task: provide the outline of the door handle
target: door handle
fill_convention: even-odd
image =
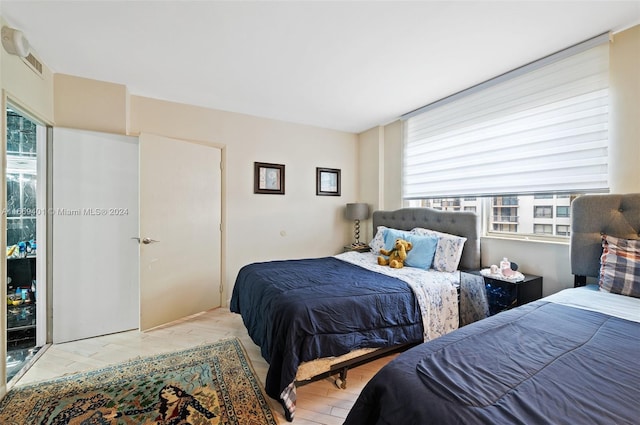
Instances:
[[[138,243],[142,242],[144,244],[149,244],[157,242],[159,242],[160,241],[149,238],[144,238],[142,239],[138,237],[133,237],[130,239],[134,239],[138,241]]]

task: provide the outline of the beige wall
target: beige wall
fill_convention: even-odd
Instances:
[[[357,137],[352,134],[190,106],[133,96],[131,102],[131,133],[146,132],[207,143],[223,148],[225,161],[224,172],[223,212],[226,244],[225,248],[226,288],[223,300],[228,300],[238,269],[249,262],[279,259],[325,256],[340,252],[342,246],[349,240],[351,228],[343,217],[344,204],[357,201]],[[285,164],[285,196],[253,194],[253,161]],[[341,196],[316,196],[316,166],[341,169]]]
[[[55,125],[59,127],[72,128],[118,134],[127,134],[128,130],[129,114],[128,106],[129,102],[127,87],[123,85],[99,81],[61,74],[54,74],[54,103]]]
[[[367,203],[372,211],[383,209],[382,202],[384,197],[383,193],[384,173],[379,170],[383,170],[384,158],[382,154],[384,128],[380,126],[373,128],[366,132],[359,135],[359,152],[358,157],[360,174],[359,197],[356,201]],[[361,241],[369,241],[373,237],[371,225],[371,219],[361,221]]]
[[[399,184],[402,177],[402,165],[401,156],[403,140],[403,128],[400,120],[385,126],[378,126],[358,135],[359,141],[359,161],[361,173],[361,183],[359,189],[360,201],[369,204],[372,211],[377,210],[390,210],[399,208],[402,204],[402,195]],[[369,241],[373,236],[373,232],[371,219],[362,222],[361,240]]]
[[[403,127],[402,122],[397,121],[384,127],[384,157],[385,159],[383,167],[385,176],[384,183],[384,199],[383,204],[386,209],[394,209],[393,206],[402,205],[402,191],[395,182],[402,180],[402,161],[392,160],[398,153],[403,151]]]
[[[611,47],[610,63],[611,95],[611,110],[610,132],[611,140],[609,173],[612,193],[628,193],[640,191],[640,126],[640,24],[630,29],[614,35]]]
[[[614,35],[610,50],[611,117],[610,126],[610,185],[612,193],[625,193],[640,192],[640,100],[640,26],[636,26]],[[568,243],[550,243],[485,237],[481,239],[482,265],[498,264],[501,258],[506,256],[519,264],[522,272],[544,276],[543,293],[548,295],[562,289],[573,286],[573,277],[570,270],[569,249]],[[401,144],[397,140],[402,138],[402,123],[398,121],[386,126],[379,140],[379,151],[384,158],[384,166],[381,167],[372,162],[363,164],[360,172],[367,176],[367,181],[375,181],[376,177],[384,176],[384,190],[378,204],[387,209],[396,209],[402,207],[402,200],[394,195],[401,191],[402,177],[398,169],[402,165]],[[373,129],[359,135],[361,143],[371,138]],[[367,146],[372,150],[374,145],[368,141]],[[381,133],[375,127],[375,134]],[[375,153],[368,153],[372,158]],[[365,188],[362,193],[368,193]]]
[[[179,139],[199,142],[221,148],[223,152],[223,279],[225,283],[223,303],[227,302],[239,268],[250,262],[277,259],[311,257],[330,255],[340,252],[342,246],[350,240],[352,226],[343,217],[344,204],[357,201],[358,183],[358,140],[354,134],[283,122],[131,95],[125,103],[126,91],[123,86],[69,76],[56,75],[56,124],[63,123],[65,127],[120,133],[129,126],[128,134],[137,135],[144,132]],[[285,164],[285,195],[253,194],[253,161]],[[316,196],[316,166],[341,169],[341,196]],[[98,97],[87,97],[85,93],[100,93]],[[64,95],[66,100],[58,102],[58,97]],[[57,86],[60,81],[64,90]]]

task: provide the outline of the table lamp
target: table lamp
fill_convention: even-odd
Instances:
[[[355,241],[354,245],[360,245],[359,237],[360,229],[360,220],[368,219],[369,215],[369,208],[368,204],[362,203],[348,203],[346,206],[346,218],[355,221],[355,227],[354,231]]]

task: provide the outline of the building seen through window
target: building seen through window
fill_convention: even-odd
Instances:
[[[486,227],[488,233],[496,233],[549,236],[570,237],[571,225],[570,211],[571,203],[578,195],[538,194],[540,195],[515,195],[486,197],[436,198],[413,200],[406,200],[405,205],[411,207],[426,207],[446,211],[471,211],[480,215],[484,208],[488,208]]]

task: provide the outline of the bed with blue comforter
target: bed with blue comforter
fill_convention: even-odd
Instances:
[[[439,336],[457,328],[458,316],[454,283],[459,275],[434,273],[406,268],[399,271],[386,268],[386,273],[367,269],[357,264],[364,257],[369,264],[375,261],[373,254],[347,253],[331,257],[265,262],[249,264],[240,270],[233,291],[230,308],[232,312],[240,313],[250,336],[261,349],[261,354],[270,364],[264,387],[270,396],[284,404],[286,414],[294,412],[296,372],[301,363],[328,357],[340,356],[361,348],[376,348],[419,343],[425,341],[425,319],[429,322],[427,335]],[[422,276],[433,275],[433,281],[424,281],[425,297],[438,300],[422,310],[412,282],[416,273]],[[353,262],[347,261],[349,257],[359,258]]]
[[[588,424],[637,424],[640,417],[640,370],[637,366],[640,350],[640,301],[626,309],[637,314],[623,318],[597,311],[598,302],[592,303],[595,310],[575,306],[569,302],[580,297],[571,293],[562,294],[566,303],[540,300],[474,323],[435,340],[410,349],[386,365],[365,387],[347,417],[344,425],[367,424]],[[565,291],[590,291],[583,287]],[[593,296],[603,295],[594,289]]]
[[[297,372],[300,365],[322,359],[342,356],[355,350],[414,345],[447,333],[457,328],[459,323],[457,286],[460,278],[460,272],[443,272],[407,267],[398,270],[376,264],[377,253],[348,252],[329,257],[260,262],[249,264],[240,269],[234,286],[229,310],[240,314],[251,338],[260,347],[262,355],[269,364],[265,385],[266,392],[283,405],[285,417],[291,421],[295,412],[295,389]],[[435,226],[440,231],[456,232],[455,228],[467,238],[467,244],[462,252],[461,267],[478,264],[479,260],[478,224],[476,214],[443,212],[422,208],[374,213],[374,229],[385,226],[407,231],[420,226]]]

